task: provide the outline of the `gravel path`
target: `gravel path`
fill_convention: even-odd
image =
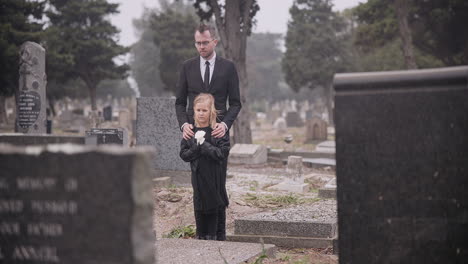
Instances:
[[[286,221],[289,222],[293,221],[302,222],[335,222],[337,219],[336,200],[330,199],[328,200],[320,200],[312,204],[308,205],[301,205],[289,208],[279,210],[271,212],[265,212],[246,216],[242,219],[257,220]]]

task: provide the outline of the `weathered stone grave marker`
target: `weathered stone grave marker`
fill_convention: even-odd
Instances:
[[[175,110],[175,99],[167,98],[145,97],[141,97],[137,99],[136,144],[153,146],[157,149],[165,150],[158,158],[153,160],[153,165],[156,177],[170,177],[173,183],[181,185],[190,185],[190,170],[189,163],[184,162],[179,156],[180,144],[182,137],[182,133],[178,125]]]
[[[410,263],[414,264],[437,263],[466,263],[468,256],[468,191],[468,66],[447,68],[404,71],[345,74],[337,74],[334,79],[335,97],[336,150],[337,172],[337,200],[338,204],[340,263]]]
[[[303,193],[309,191],[309,187],[307,183],[304,183],[303,166],[303,158],[300,156],[289,156],[287,162],[286,176],[284,181],[276,185],[274,185],[268,188],[270,190],[278,190],[291,192],[298,193]]]
[[[327,140],[327,122],[317,117],[310,118],[312,119],[306,121],[306,141],[319,140]]]
[[[38,44],[33,42],[25,42],[20,48],[19,86],[16,93],[17,116],[16,123],[16,131],[19,132],[28,134],[32,133],[37,134],[46,134],[46,85],[45,62],[45,49]]]
[[[46,147],[15,147],[11,145],[0,145],[0,263],[31,263],[106,264],[116,263],[123,264],[155,264],[155,236],[152,225],[153,217],[152,183],[148,176],[152,151],[148,148],[128,149],[115,146],[96,147],[72,145],[50,145]]]

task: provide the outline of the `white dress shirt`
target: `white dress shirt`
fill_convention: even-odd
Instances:
[[[206,66],[206,61],[208,61],[210,64],[209,68],[210,70],[210,78],[209,82],[211,82],[213,74],[215,64],[216,54],[214,50],[213,53],[213,57],[209,60],[204,59],[204,58],[200,56],[200,66],[201,76],[204,83],[204,77]]]

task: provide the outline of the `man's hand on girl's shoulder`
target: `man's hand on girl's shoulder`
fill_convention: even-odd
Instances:
[[[185,124],[183,127],[183,138],[186,140],[188,140],[194,136],[193,127],[193,125],[191,124]]]
[[[226,127],[224,123],[216,123],[215,128],[212,132],[212,136],[216,138],[220,138],[224,136],[226,132]]]

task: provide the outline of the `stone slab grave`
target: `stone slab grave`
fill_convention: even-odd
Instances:
[[[20,50],[19,73],[19,85],[16,96],[17,117],[16,120],[15,131],[27,134],[46,134],[46,84],[47,82],[45,70],[45,49],[37,43],[31,42],[28,41],[21,45]]]
[[[198,264],[202,263],[217,264],[226,264],[224,263],[234,264],[253,263],[263,252],[270,258],[274,258],[276,251],[276,247],[271,244],[249,243],[244,243],[221,241],[212,241],[189,239],[160,239],[157,244],[158,254],[158,263],[167,264]]]
[[[291,192],[296,193],[303,193],[309,191],[309,185],[304,182],[302,157],[298,156],[289,156],[288,159],[285,180],[275,185],[271,186],[266,189],[271,190],[275,190]]]
[[[332,178],[334,179],[329,180],[323,187],[318,189],[318,197],[328,199],[336,199],[336,178]]]
[[[85,145],[85,138],[82,136],[48,135],[46,134],[30,134],[8,133],[0,133],[0,143],[4,143],[23,146],[30,145],[38,145],[59,144],[63,144],[68,143],[72,144]]]
[[[150,156],[154,154],[152,149],[143,147],[131,149],[114,146],[93,147],[67,144],[63,145],[31,146],[24,147],[2,144],[0,148],[0,263],[32,263],[107,264],[113,263],[128,264],[155,264],[156,238],[153,227],[153,200],[151,179],[147,176],[150,171]]]
[[[174,184],[187,186],[191,184],[190,168],[189,163],[183,161],[179,156],[182,133],[179,127],[175,111],[175,99],[169,98],[145,97],[137,98],[136,145],[148,145],[164,151],[158,155],[158,158],[153,159],[152,163],[154,171],[154,177],[169,177]]]
[[[115,144],[128,147],[129,145],[128,132],[126,129],[118,128],[93,128],[85,132],[85,145]]]
[[[228,162],[232,164],[262,164],[267,162],[267,149],[265,146],[256,144],[236,144],[231,148],[229,156]]]
[[[337,176],[337,198],[338,206],[340,263],[410,263],[414,264],[433,263],[466,263],[468,259],[468,121],[468,66],[435,69],[347,74],[337,74],[334,79]]]
[[[335,159],[325,158],[306,158],[304,159],[303,160],[303,164],[308,167],[313,168],[323,168],[328,167],[332,169],[335,169],[336,167],[336,161]]]
[[[336,152],[336,145],[335,141],[324,141],[316,145],[315,151],[321,152],[334,153]]]
[[[282,162],[286,164],[287,164],[287,158],[290,156],[300,156],[304,158],[302,159],[314,158],[312,159],[322,158],[331,159],[335,160],[335,153],[328,152],[310,151],[289,151],[282,149],[268,149],[268,161],[275,162]]]
[[[235,219],[234,226],[234,234],[228,234],[227,238],[229,241],[248,242],[258,242],[262,240],[266,243],[275,244],[275,246],[301,248],[329,248],[333,247],[333,240],[336,239],[337,229],[336,204],[336,200],[322,200],[310,205],[293,207],[270,212],[259,213]]]

